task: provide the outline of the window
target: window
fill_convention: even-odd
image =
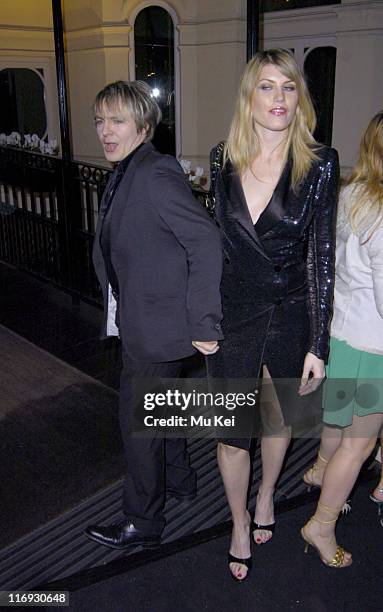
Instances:
[[[0,98],[2,102],[3,109],[0,115],[0,133],[4,133],[8,134],[15,131],[22,135],[27,134],[37,134],[41,139],[46,135],[47,127],[47,119],[45,103],[44,85],[42,77],[37,71],[26,68],[7,68],[0,71]]]
[[[156,131],[153,142],[157,149],[163,153],[176,154],[175,98],[174,55],[174,26],[170,14],[163,8],[156,6],[151,6],[141,10],[137,15],[134,26],[135,72],[135,79],[147,82],[162,111],[162,120]]]
[[[341,0],[261,0],[261,12],[267,12],[284,10],[295,9],[299,9],[312,7],[316,6],[337,4],[341,3]]]
[[[310,93],[313,100],[317,116],[317,127],[314,135],[317,141],[331,146],[332,136],[333,113],[334,101],[335,78],[336,62],[336,47],[318,47],[308,52],[304,65],[304,69]]]

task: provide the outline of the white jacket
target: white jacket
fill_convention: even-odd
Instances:
[[[383,222],[380,222],[367,244],[362,244],[371,233],[371,229],[376,223],[376,215],[370,214],[366,217],[357,233],[352,232],[348,219],[348,212],[358,195],[359,188],[353,184],[341,189],[338,212],[336,258],[336,274],[334,300],[334,312],[331,328],[331,335],[336,338],[345,341],[352,347],[375,354],[383,354]]]

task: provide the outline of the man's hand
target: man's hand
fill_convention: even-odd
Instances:
[[[211,355],[215,353],[219,350],[219,346],[217,341],[192,341],[192,345],[200,352],[205,355]]]
[[[300,396],[306,395],[314,391],[318,388],[322,381],[325,375],[324,361],[320,359],[313,354],[308,352],[305,358],[300,386],[298,392]],[[312,378],[309,378],[310,373],[312,373]]]

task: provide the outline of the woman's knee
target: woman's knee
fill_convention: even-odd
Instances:
[[[374,436],[370,438],[344,438],[341,445],[346,452],[356,458],[363,462],[367,459],[373,450],[378,436]]]
[[[248,451],[239,447],[234,446],[221,442],[219,442],[218,447],[218,451],[223,457],[231,459],[239,457],[242,455],[244,456],[248,455]]]
[[[367,460],[370,455],[373,451],[375,447],[377,440],[377,436],[373,436],[370,440],[366,447],[364,455],[364,460]]]

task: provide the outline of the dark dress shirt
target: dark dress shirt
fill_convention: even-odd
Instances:
[[[111,246],[110,227],[111,211],[112,209],[114,196],[129,165],[134,156],[141,147],[142,143],[137,147],[127,156],[119,162],[114,172],[114,177],[112,180],[105,198],[105,214],[101,230],[100,239],[100,245],[105,263],[108,280],[111,286],[113,295],[117,300],[119,292],[117,277],[111,261]]]

